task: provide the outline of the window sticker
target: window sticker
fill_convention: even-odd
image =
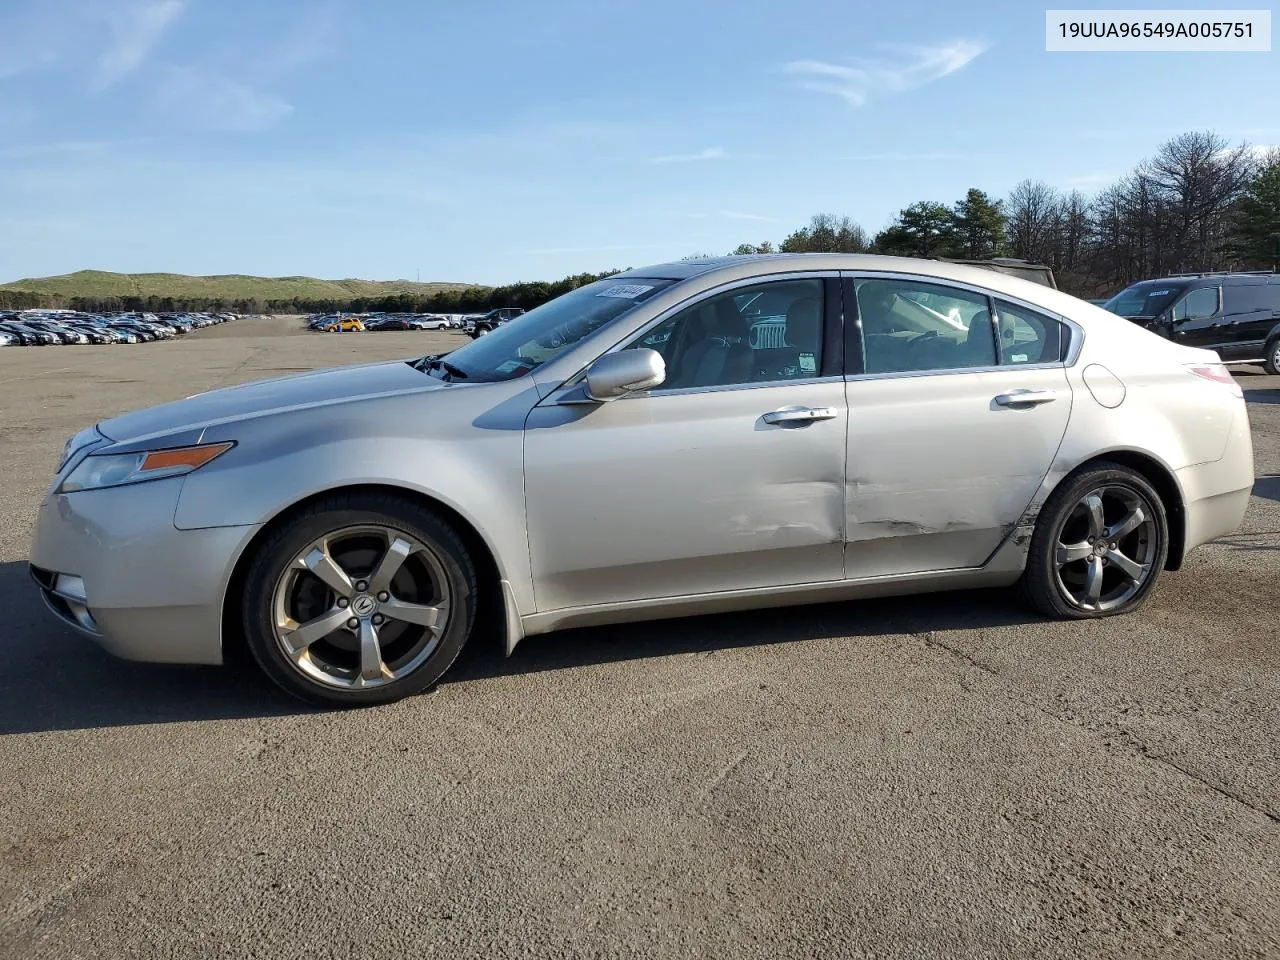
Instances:
[[[1015,354],[1010,357],[1011,362],[1020,363],[1027,362],[1029,358],[1027,354]]]
[[[653,285],[633,284],[616,284],[596,294],[597,297],[633,299],[653,289]]]
[[[808,374],[814,374],[817,368],[814,354],[810,353],[801,353],[799,357],[799,366],[801,371]]]

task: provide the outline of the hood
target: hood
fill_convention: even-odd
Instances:
[[[112,441],[130,443],[177,434],[183,435],[179,443],[198,443],[198,434],[209,426],[306,408],[400,394],[440,389],[450,385],[437,378],[417,370],[401,360],[379,363],[333,368],[217,389],[180,400],[111,418],[98,424],[98,430]]]

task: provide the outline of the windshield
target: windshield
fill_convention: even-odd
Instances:
[[[576,289],[523,314],[447,355],[449,373],[456,379],[470,381],[502,381],[522,376],[557,356],[586,336],[626,313],[676,281],[668,279],[626,277],[605,279]]]
[[[1104,309],[1124,317],[1156,317],[1185,289],[1185,285],[1172,284],[1155,281],[1144,281],[1132,285],[1119,293],[1103,304]]]

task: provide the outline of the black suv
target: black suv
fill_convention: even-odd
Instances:
[[[490,332],[497,327],[525,313],[524,308],[514,307],[501,307],[490,311],[469,323],[467,329],[468,335],[475,339]]]
[[[1175,276],[1133,284],[1106,302],[1105,308],[1180,344],[1215,350],[1226,363],[1261,362],[1270,374],[1280,373],[1280,274],[1260,273],[1210,273]]]

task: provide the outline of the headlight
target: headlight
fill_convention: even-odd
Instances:
[[[70,437],[66,442],[59,460],[56,472],[59,472],[68,465],[69,461],[83,451],[105,444],[109,441],[94,427],[89,427]]]
[[[89,455],[77,465],[60,485],[58,492],[65,493],[110,487],[187,474],[208,463],[234,446],[233,441],[179,448],[165,449],[128,454]]]

